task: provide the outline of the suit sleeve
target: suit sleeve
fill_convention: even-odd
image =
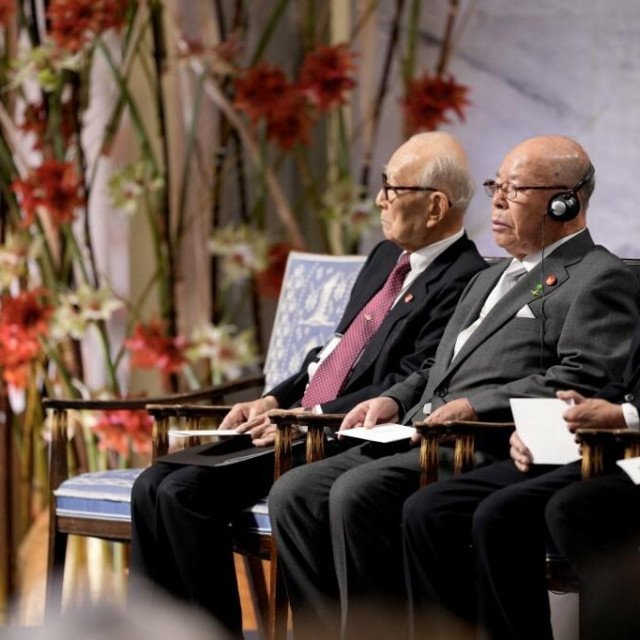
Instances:
[[[529,375],[495,388],[469,394],[468,398],[480,419],[510,420],[509,401],[510,397],[552,397],[557,389],[574,389],[586,396],[592,396],[609,382],[620,378],[628,358],[632,336],[640,318],[638,307],[639,284],[634,275],[624,268],[611,265],[601,269],[583,284],[572,300],[565,318],[548,318],[547,322],[563,322],[557,345],[556,364],[548,368],[544,374]]]
[[[380,395],[393,398],[400,406],[405,412],[416,405],[421,399],[429,380],[430,371],[434,361],[436,351],[435,350],[412,370],[414,371],[404,379],[400,379],[392,386],[387,389]],[[468,291],[474,286],[479,274],[475,274],[467,283],[458,299],[459,302],[466,296]]]

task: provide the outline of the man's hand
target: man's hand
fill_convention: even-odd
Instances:
[[[627,427],[621,406],[602,399],[595,398],[587,399],[574,390],[557,392],[557,397],[563,400],[573,400],[574,404],[563,413],[563,417],[572,433],[581,428],[616,429],[623,429]]]
[[[274,444],[277,429],[275,425],[267,420],[266,422],[253,428],[249,432],[252,438],[252,444],[257,447],[266,446]]]
[[[344,431],[356,427],[363,426],[366,428],[372,428],[377,424],[389,422],[397,422],[399,418],[398,405],[395,400],[389,397],[378,397],[363,402],[357,405],[346,415],[341,424],[339,431]]]
[[[278,408],[279,404],[277,400],[274,396],[269,395],[253,401],[238,403],[233,406],[220,425],[220,429],[236,429],[239,433],[243,433],[262,424],[266,421],[268,423],[268,419],[265,420],[265,415],[269,410]]]
[[[450,420],[478,420],[478,416],[467,398],[459,398],[447,403],[439,408],[428,416],[425,421],[428,426],[431,422],[435,424]],[[412,437],[412,443],[416,444],[420,442],[421,436],[417,431]]]
[[[517,468],[523,473],[528,472],[532,463],[532,457],[530,452],[519,437],[515,430],[510,437],[510,456],[513,460]]]

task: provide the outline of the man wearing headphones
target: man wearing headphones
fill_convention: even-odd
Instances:
[[[505,157],[495,180],[488,180],[484,187],[492,199],[492,228],[495,241],[514,258],[476,275],[470,282],[445,330],[434,359],[377,398],[358,404],[344,419],[341,430],[389,422],[427,420],[437,423],[451,419],[512,420],[509,397],[553,397],[558,390],[572,388],[588,396],[623,373],[632,331],[640,318],[637,303],[639,282],[618,258],[594,244],[586,228],[585,212],[594,184],[594,171],[583,148],[573,140],[560,136],[545,136],[524,141]],[[288,472],[274,486],[269,497],[270,513],[294,615],[296,637],[312,636],[383,637],[397,629],[398,618],[388,615],[405,602],[402,550],[402,503],[412,494],[405,511],[410,597],[415,609],[427,602],[437,602],[468,619],[475,619],[474,561],[470,549],[470,528],[474,511],[487,496],[527,479],[510,461],[484,467],[486,481],[447,480],[415,493],[419,485],[418,449],[383,451],[380,444],[367,443],[332,458]],[[521,538],[507,539],[505,556],[500,548],[485,560],[514,568]],[[506,443],[486,441],[480,451],[506,458]],[[495,637],[547,637],[529,629]],[[526,628],[535,617],[529,611],[520,618]],[[435,491],[438,516],[429,517]],[[431,541],[428,535],[432,524],[438,539]],[[483,584],[482,595],[489,595],[491,588]],[[524,607],[532,606],[523,594]],[[451,454],[441,446],[443,457]]]
[[[538,274],[543,287],[529,306],[536,318],[544,318],[539,341],[545,368],[540,374],[468,397],[455,413],[445,407],[431,415],[433,419],[474,417],[504,419],[509,397],[572,396],[593,395],[593,391],[565,393],[577,381],[591,387],[596,369],[609,359],[609,379],[616,381],[622,373],[620,366],[628,356],[637,313],[637,279],[614,256],[592,243],[586,230],[585,211],[595,172],[582,148],[567,139],[551,137],[526,141],[507,156],[495,180],[484,184],[493,194],[493,225],[496,241],[526,266],[539,260],[544,251],[544,263],[528,272]],[[496,640],[553,640],[545,572],[546,539],[545,506],[559,489],[580,479],[580,462],[562,466],[522,464],[524,446],[515,433],[512,437],[511,459],[429,486],[407,499],[403,512],[403,537],[406,575],[417,638],[428,636],[429,613],[436,606],[479,626],[481,632]],[[544,185],[575,184],[568,193],[545,195]],[[550,354],[555,335],[557,358]],[[520,353],[522,359],[536,355]],[[524,185],[543,185],[537,189]]]

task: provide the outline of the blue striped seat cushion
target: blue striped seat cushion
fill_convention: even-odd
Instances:
[[[96,518],[107,520],[126,521],[131,521],[131,492],[134,481],[144,469],[122,469],[85,473],[65,480],[54,492],[56,499],[56,515],[61,516]]]
[[[143,469],[137,468],[85,473],[65,480],[54,493],[56,497],[56,512],[58,516],[93,518],[108,520],[129,522],[131,518],[131,490],[134,482]],[[267,500],[264,498],[251,507],[245,509],[235,521],[233,525],[244,527],[254,532],[268,534],[271,530],[268,514]]]

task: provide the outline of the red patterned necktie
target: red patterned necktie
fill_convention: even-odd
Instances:
[[[311,407],[336,399],[360,353],[380,326],[401,290],[405,275],[410,269],[409,254],[402,255],[383,286],[373,298],[369,301],[352,322],[338,345],[320,365],[309,383],[301,403],[303,407]]]

